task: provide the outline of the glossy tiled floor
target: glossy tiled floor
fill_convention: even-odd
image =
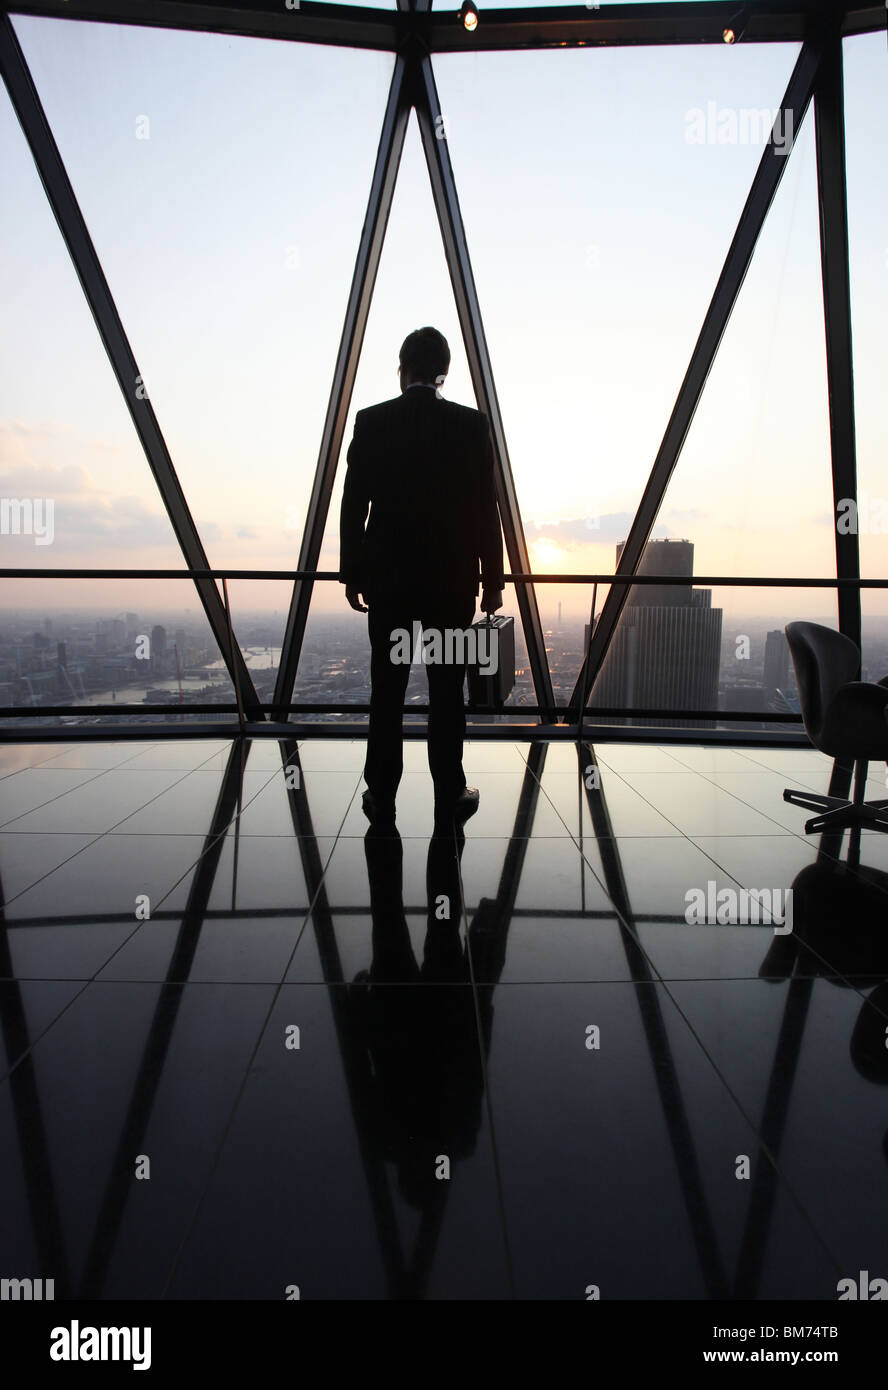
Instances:
[[[301,1298],[584,1298],[594,1284],[603,1299],[834,1298],[841,1277],[888,1276],[888,837],[865,831],[854,868],[845,842],[804,835],[806,812],[783,801],[784,786],[826,790],[833,767],[815,751],[472,743],[466,773],[481,790],[481,808],[461,836],[435,837],[424,745],[407,744],[396,835],[369,834],[360,806],[362,744],[316,739],[284,754],[275,742],[242,747],[204,741],[0,747],[2,1081],[0,1085],[0,1274],[55,1279],[56,1297],[283,1299],[297,1285]],[[742,912],[743,889],[793,890],[787,922],[693,921],[692,890]],[[885,796],[882,766],[872,765],[871,797]]]

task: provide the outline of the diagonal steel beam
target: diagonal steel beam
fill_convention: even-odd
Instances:
[[[336,935],[334,915],[330,905],[325,882],[325,869],[311,815],[310,804],[302,773],[298,741],[281,738],[279,745],[283,767],[300,771],[295,786],[288,782],[287,795],[293,830],[306,883],[312,924],[324,982],[327,989],[358,1145],[377,1232],[382,1262],[390,1296],[399,1297],[405,1281],[405,1263],[400,1241],[394,1202],[381,1150],[374,1140],[374,1119],[373,1098],[375,1085],[370,1058],[356,1023],[354,1001],[345,978]]]
[[[252,744],[237,738],[231,743],[210,826],[205,838],[201,856],[193,868],[186,905],[179,919],[179,928],[163,983],[160,987],[107,1179],[77,1292],[79,1299],[101,1299],[126,1207],[133,1191],[132,1168],[134,1156],[142,1151],[168,1059],[178,1017],[201,934],[229,829],[240,806],[246,762]]]
[[[481,314],[446,138],[439,138],[441,109],[430,58],[426,55],[414,60],[415,84],[414,100],[470,372],[479,408],[488,415],[493,440],[498,504],[511,571],[528,574],[531,568]],[[518,603],[533,680],[542,723],[556,722],[552,707],[555,702],[535,590],[532,583],[516,584]]]
[[[0,17],[0,68],[15,110],[101,338],[189,569],[206,569],[210,567],[141,376],[84,219],[8,14]],[[233,684],[240,687],[250,719],[264,720],[260,701],[239,648],[230,641],[224,606],[214,581],[206,578],[193,580]]]
[[[711,367],[747,271],[762,228],[792,151],[781,150],[772,137],[764,150],[668,424],[616,570],[617,576],[636,574],[707,379]],[[567,723],[577,722],[582,689],[591,695],[632,585],[611,585],[570,699],[571,713],[564,718]],[[806,40],[793,70],[775,124],[779,130],[792,133],[793,144],[809,104],[824,51],[822,37]]]
[[[317,569],[335,476],[388,219],[411,106],[407,92],[405,59],[400,55],[396,58],[371,187],[334,373],[315,476],[296,568],[301,571]],[[312,580],[296,579],[292,593],[273,699],[272,719],[286,722],[313,590]]]
[[[596,841],[601,857],[605,889],[611,900],[636,995],[651,1062],[702,1275],[710,1298],[725,1299],[730,1287],[720,1250],[716,1225],[707,1200],[702,1166],[699,1158],[662,1005],[662,981],[641,944],[620,854],[603,787],[590,787],[585,776],[590,767],[599,766],[592,744],[577,742],[579,784],[585,791]]]
[[[839,504],[844,499],[857,499],[856,457],[845,148],[843,66],[840,14],[827,38],[824,59],[817,79],[814,100],[823,295],[834,506],[833,515],[836,524]],[[838,589],[839,630],[861,647],[861,595],[854,585]],[[858,530],[842,535],[836,526],[836,573],[839,578],[858,579],[860,574]]]

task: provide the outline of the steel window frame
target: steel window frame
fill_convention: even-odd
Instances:
[[[397,11],[306,2],[283,14],[277,0],[254,0],[249,10],[201,0],[27,0],[5,9],[0,26],[0,68],[33,157],[220,651],[250,723],[266,718],[239,648],[230,635],[225,610],[150,401],[134,395],[140,374],[10,19],[11,14],[218,32],[391,51],[396,60],[333,381],[288,617],[272,711],[274,719],[287,719],[314,582],[301,574],[317,564],[410,109],[416,110],[476,396],[490,417],[498,467],[498,499],[510,562],[523,579],[516,587],[541,720],[546,723],[555,704],[539,615],[524,535],[448,149],[433,128],[439,105],[431,59],[434,52],[513,50],[552,47],[722,43],[722,28],[736,13],[736,0],[610,5],[604,11],[569,6],[482,12],[482,23],[469,35],[453,13],[432,10],[430,0],[398,0]],[[857,497],[842,68],[842,37],[884,28],[882,5],[804,6],[761,0],[750,5],[744,43],[804,41],[781,106],[792,113],[796,134],[812,97],[814,101],[834,499]],[[634,575],[786,163],[770,141],[762,157],[615,577]],[[609,592],[573,691],[567,723],[578,720],[581,687],[591,694],[631,586],[619,581]],[[836,534],[837,565],[838,591],[840,630],[861,641],[858,537]]]

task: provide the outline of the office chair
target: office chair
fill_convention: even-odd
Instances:
[[[853,800],[785,789],[784,800],[819,813],[805,823],[807,833],[861,826],[888,832],[888,800],[863,801],[869,760],[888,761],[888,676],[878,683],[860,682],[860,651],[852,640],[829,628],[808,622],[788,623],[785,631],[795,671],[804,726],[813,745],[827,755],[855,763]]]

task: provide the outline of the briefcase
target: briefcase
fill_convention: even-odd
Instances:
[[[514,618],[493,616],[482,619],[472,625],[473,638],[467,668],[469,707],[482,712],[501,710],[515,684],[515,643]]]

